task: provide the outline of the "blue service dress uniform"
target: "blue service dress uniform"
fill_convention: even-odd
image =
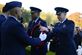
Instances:
[[[0,16],[0,54],[1,52],[1,25],[6,19],[6,18],[2,13]]]
[[[37,27],[40,25],[46,27],[47,27],[47,25],[45,21],[40,18],[37,18],[34,22],[33,20],[29,22],[27,33],[29,33],[30,36],[33,36],[33,38],[39,37],[39,35],[41,32],[39,28]],[[47,42],[43,42],[45,43],[42,43],[38,46],[31,46],[31,55],[46,55],[47,49]]]
[[[62,23],[58,23],[54,26],[53,31],[54,32],[51,32],[48,36],[54,36],[56,39],[57,45],[56,43],[55,49],[56,47],[55,52],[56,50],[56,55],[77,55],[76,50],[75,42],[74,41],[74,25],[75,25],[73,21],[67,19]],[[50,38],[51,38],[52,37],[50,37]],[[49,38],[48,39],[49,41]]]
[[[1,55],[25,55],[25,46],[24,45],[29,43],[30,44],[34,46],[40,44],[41,40],[39,38],[35,38],[35,39],[29,37],[24,28],[22,24],[15,19],[16,18],[9,16],[11,17],[7,17],[9,18],[4,22],[3,23],[1,27],[1,41],[2,39],[1,44]]]

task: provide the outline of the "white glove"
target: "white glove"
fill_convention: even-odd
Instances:
[[[48,26],[48,30],[49,28],[51,32],[52,31],[54,27],[50,26]]]
[[[77,50],[75,51],[77,51],[77,55],[82,55],[82,47],[79,45]]]
[[[40,33],[39,38],[42,40],[40,41],[44,41],[47,37],[46,33]]]

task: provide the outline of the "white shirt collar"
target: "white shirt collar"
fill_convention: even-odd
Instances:
[[[7,20],[7,15],[6,14],[1,14],[6,18]]]
[[[21,22],[14,16],[9,15],[9,16],[14,18],[16,21]]]
[[[62,22],[60,21],[58,22],[63,23],[66,21],[66,17]]]
[[[39,17],[34,21],[36,23],[38,21]]]

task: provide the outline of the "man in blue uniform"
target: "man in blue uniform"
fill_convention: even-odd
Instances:
[[[74,29],[75,25],[73,21],[66,19],[66,15],[69,10],[65,8],[61,7],[57,7],[55,8],[57,17],[60,22],[56,24],[53,30],[54,33],[57,39],[58,45],[57,43],[57,47],[56,54],[59,55],[77,55],[76,52],[76,48],[75,50],[76,46],[75,48],[74,35]]]
[[[9,15],[6,21],[4,22],[3,23],[1,27],[1,54],[0,55],[25,55],[25,45],[29,43],[30,44],[34,46],[38,45],[42,42],[40,41],[44,41],[45,40],[47,35],[45,34],[43,34],[41,33],[38,38],[33,38],[29,37],[27,33],[24,28],[19,19],[20,18],[22,13],[21,10],[22,3],[17,1],[13,1],[6,4],[7,5],[6,10],[9,11]],[[43,37],[45,38],[42,38]]]
[[[29,33],[30,36],[34,36],[32,37],[34,38],[38,37],[41,32],[39,26],[42,26],[47,27],[47,25],[45,21],[40,18],[40,15],[41,9],[34,7],[30,7],[31,11],[31,15],[32,19],[29,23],[27,33]],[[39,46],[31,46],[31,55],[46,55],[47,49],[47,43],[43,41]],[[42,32],[45,33],[45,31]]]
[[[74,39],[74,29],[75,25],[73,21],[66,19],[66,15],[69,10],[65,8],[61,7],[57,7],[55,8],[57,17],[59,21],[54,27],[52,31],[51,36],[54,36],[55,38],[55,40],[53,42],[56,40],[56,44],[55,49],[56,47],[55,52],[56,50],[56,55],[78,55],[76,53],[76,49]]]

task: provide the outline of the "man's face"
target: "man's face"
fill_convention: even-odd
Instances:
[[[20,7],[16,7],[15,10],[16,8],[16,13],[19,19],[21,17],[22,13],[22,11]]]
[[[39,13],[35,12],[31,12],[31,16],[33,20],[36,19],[39,15]]]
[[[78,26],[76,29],[77,32],[80,32],[80,28]]]
[[[65,19],[66,15],[67,14],[62,12],[58,14],[57,13],[57,17],[59,21],[63,21],[61,20]]]

